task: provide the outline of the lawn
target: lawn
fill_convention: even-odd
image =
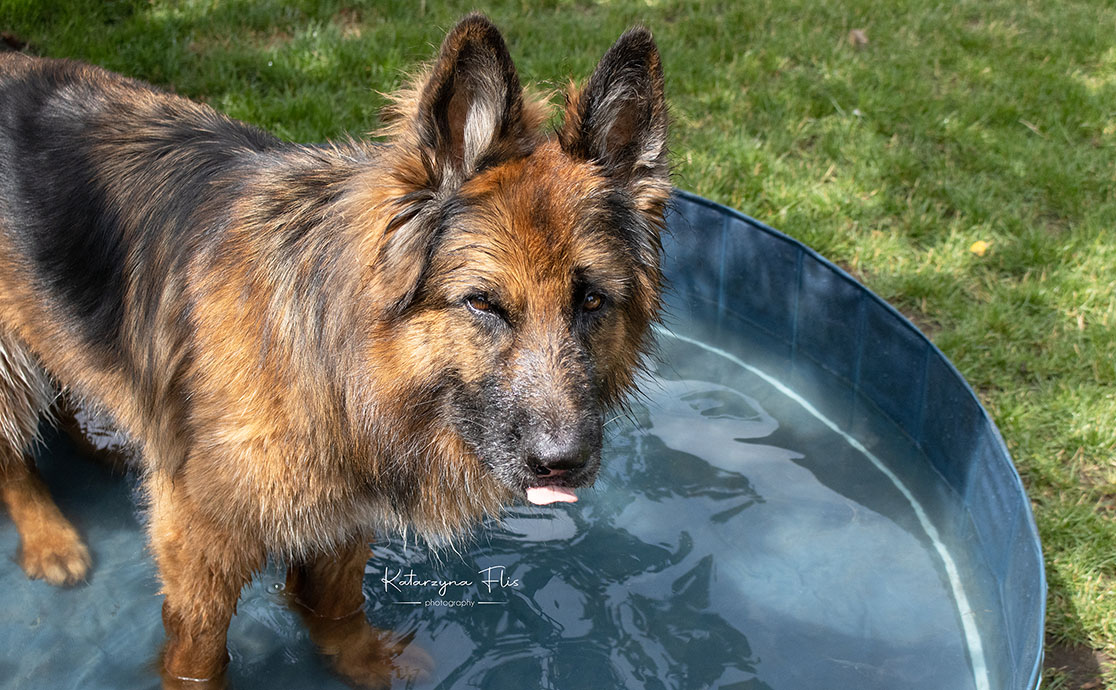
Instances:
[[[677,185],[754,215],[815,247],[906,313],[940,346],[970,381],[1003,432],[1033,503],[1044,546],[1050,584],[1046,688],[1116,687],[1116,580],[1116,118],[1116,6],[1106,1],[808,2],[800,0],[727,2],[549,0],[537,3],[493,1],[482,8],[503,28],[524,80],[559,89],[571,75],[585,76],[612,41],[633,22],[651,26],[663,53],[674,123],[672,138]],[[42,55],[85,59],[175,90],[296,141],[315,141],[373,130],[384,93],[398,86],[406,69],[431,55],[446,29],[475,3],[102,0],[0,0],[0,28]]]

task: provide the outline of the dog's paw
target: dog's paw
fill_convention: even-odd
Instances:
[[[359,627],[352,626],[343,637],[335,638],[334,643],[321,647],[321,651],[326,657],[332,670],[354,686],[368,688],[389,688],[394,674],[394,659],[399,653],[392,644],[385,633],[375,630],[363,622]]]
[[[338,620],[308,617],[307,621],[312,637],[333,671],[355,687],[381,689],[390,687],[393,678],[421,681],[429,677],[433,669],[433,659],[418,646],[394,640],[388,632],[372,628],[361,613]]]
[[[423,648],[415,644],[407,644],[393,660],[393,674],[400,679],[421,682],[429,680],[433,673],[435,666],[434,658]]]
[[[390,687],[393,678],[419,682],[428,679],[432,672],[434,664],[432,657],[417,645],[401,645],[388,641],[386,634],[367,628],[374,636],[383,636],[376,640],[370,638],[359,643],[352,639],[336,653],[326,655],[334,672],[356,687],[381,689]]]
[[[54,586],[73,585],[85,578],[91,565],[91,559],[88,549],[74,528],[68,524],[51,525],[49,529],[38,529],[29,534],[24,534],[20,558],[20,565],[29,578],[42,579]]]

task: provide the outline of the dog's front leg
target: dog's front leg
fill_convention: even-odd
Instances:
[[[392,677],[415,677],[425,675],[432,665],[428,656],[416,647],[393,641],[389,633],[369,626],[364,611],[363,577],[366,564],[371,555],[367,540],[361,539],[334,553],[323,554],[302,563],[290,566],[287,577],[287,590],[291,605],[302,617],[315,644],[326,657],[334,671],[358,687],[382,688],[390,685]]]
[[[163,620],[167,639],[160,666],[164,689],[214,690],[226,687],[225,671],[228,661],[226,642],[228,627],[241,591],[265,560],[263,547],[245,533],[211,521],[193,502],[183,483],[176,485],[169,482],[152,490],[151,540],[164,588]]]
[[[326,620],[340,620],[363,613],[365,601],[362,585],[365,567],[372,554],[367,539],[359,539],[337,551],[319,555],[306,561],[292,565],[288,568],[286,587],[292,605],[301,615]]]

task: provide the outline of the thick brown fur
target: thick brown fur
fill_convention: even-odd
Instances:
[[[27,452],[41,416],[59,393],[106,412],[134,442],[150,509],[150,539],[163,583],[167,643],[163,659],[165,687],[220,687],[226,662],[225,633],[241,589],[270,553],[288,560],[294,604],[338,672],[356,684],[388,683],[397,649],[359,617],[361,574],[372,532],[409,532],[445,544],[534,487],[575,488],[592,484],[599,466],[602,418],[630,392],[659,308],[659,234],[669,190],[662,66],[648,31],[635,28],[616,42],[583,88],[571,88],[560,129],[544,131],[549,107],[525,94],[502,38],[488,19],[472,14],[450,31],[435,62],[391,102],[382,143],[346,142],[317,148],[286,143],[198,104],[90,66],[0,54],[0,492],[21,534],[21,563],[29,575],[64,585],[82,580],[90,564],[88,552],[36,476]]]

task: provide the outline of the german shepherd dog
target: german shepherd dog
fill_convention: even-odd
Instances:
[[[662,66],[649,31],[630,29],[611,47],[583,87],[569,86],[561,124],[548,129],[548,103],[524,91],[502,37],[486,17],[470,14],[449,32],[434,63],[390,101],[380,143],[290,144],[196,103],[89,65],[0,54],[0,490],[21,538],[20,564],[28,575],[59,585],[81,581],[92,564],[79,534],[55,506],[28,456],[40,419],[59,397],[104,411],[134,441],[149,515],[149,537],[162,584],[166,641],[160,664],[164,687],[224,687],[227,631],[241,589],[271,554],[287,563],[289,598],[336,671],[356,685],[389,684],[398,645],[366,624],[361,581],[373,534],[409,531],[435,544],[448,542],[511,502],[577,500],[573,489],[592,485],[599,469],[603,416],[630,392],[660,306],[660,233],[669,190]]]

